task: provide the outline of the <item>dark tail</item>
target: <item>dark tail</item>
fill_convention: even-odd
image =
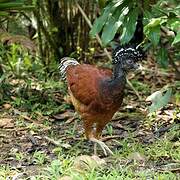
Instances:
[[[66,70],[69,65],[78,65],[79,64],[78,61],[72,58],[68,57],[65,57],[61,59],[60,62],[59,68],[61,77],[63,80],[66,80]]]

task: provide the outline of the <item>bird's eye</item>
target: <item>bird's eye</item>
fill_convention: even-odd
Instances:
[[[127,62],[128,64],[132,64],[133,62],[133,60],[132,59],[128,59]]]

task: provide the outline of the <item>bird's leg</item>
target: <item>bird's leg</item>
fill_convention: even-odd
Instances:
[[[98,139],[99,138],[103,128],[104,128],[104,125],[100,124],[97,124],[97,127],[95,132],[94,134],[93,127],[93,121],[84,121],[84,124],[85,134],[88,140],[89,139],[91,141],[95,143],[94,146],[94,151],[96,155],[96,145],[99,144],[103,151],[105,155],[106,156],[107,156],[107,152],[112,155],[113,155],[113,153],[105,143]]]
[[[113,155],[113,153],[105,143],[100,140],[97,139],[93,137],[91,137],[90,140],[95,143],[99,144],[103,151],[105,155],[106,156],[107,156],[107,152],[109,152],[109,154]],[[96,144],[94,147],[95,151],[96,154]]]
[[[100,123],[96,124],[96,126],[95,137],[91,137],[90,140],[94,142],[95,142],[94,149],[95,154],[96,154],[96,150],[97,144],[99,144],[103,151],[106,156],[107,156],[107,152],[109,152],[109,154],[113,155],[113,153],[110,149],[105,143],[100,140],[99,139],[101,135],[103,129],[106,123],[102,124],[104,123]]]
[[[88,123],[84,121],[84,125],[85,133],[86,138],[90,140],[91,142],[91,139],[95,138],[94,137],[93,125],[92,121],[89,121]],[[97,148],[97,144],[95,142],[94,144],[94,152],[95,156],[97,153],[96,149],[97,149],[96,146]]]
[[[91,139],[89,138],[94,137],[93,126],[93,122],[89,121],[89,122],[84,121],[84,125],[85,135],[87,139]]]

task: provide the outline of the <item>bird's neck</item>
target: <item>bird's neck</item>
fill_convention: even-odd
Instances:
[[[102,90],[101,93],[102,97],[104,100],[104,102],[114,102],[114,106],[115,105],[119,106],[122,102],[124,94],[124,92],[126,81],[126,77],[125,73],[122,69],[118,69],[118,68],[113,70],[113,74],[111,78],[102,82],[102,87],[101,85]]]
[[[126,74],[124,70],[120,67],[118,66],[114,66],[113,71],[112,81],[113,80],[117,81],[115,80],[121,80],[121,81],[125,80],[126,83]]]
[[[126,74],[123,69],[116,66],[115,66],[113,70],[113,77],[112,75],[111,84],[110,82],[109,87],[113,90],[115,94],[119,92],[119,93],[123,92],[125,87],[126,81]]]
[[[118,105],[120,105],[122,103],[124,92],[125,87],[126,83],[126,73],[119,67],[114,67],[113,72],[112,78],[101,81],[101,95],[104,102],[113,102]]]

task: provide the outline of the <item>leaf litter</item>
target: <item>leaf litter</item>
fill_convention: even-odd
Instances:
[[[14,108],[11,102],[6,102],[1,106],[0,113],[0,165],[8,165],[18,170],[12,177],[31,176],[39,173],[43,167],[47,165],[57,158],[57,153],[61,153],[67,156],[71,155],[76,157],[72,166],[78,169],[86,169],[101,166],[100,161],[106,168],[110,164],[109,168],[115,164],[115,168],[119,163],[124,167],[125,167],[133,163],[138,164],[135,171],[144,171],[150,168],[154,171],[163,172],[170,171],[178,174],[180,169],[178,160],[168,156],[161,155],[154,160],[150,160],[154,155],[141,153],[140,151],[128,152],[127,156],[113,157],[105,157],[101,156],[94,158],[92,157],[93,151],[93,144],[90,144],[84,137],[82,123],[78,116],[74,115],[75,111],[72,107],[66,109],[48,116],[40,112],[33,114],[20,108]],[[145,101],[139,102],[134,94],[129,88],[122,106],[108,126],[112,126],[112,131],[107,128],[103,131],[103,137],[110,148],[124,153],[123,148],[130,140],[143,145],[141,146],[149,146],[157,142],[158,139],[168,139],[175,143],[173,148],[177,149],[180,144],[178,144],[180,132],[179,121],[180,114],[179,107],[174,103],[169,103],[155,112],[150,114],[147,110],[146,94],[143,94],[144,90],[138,91]],[[136,80],[138,81],[142,81],[150,87],[150,93],[159,91],[162,86],[174,83],[174,76],[170,73],[165,74],[166,78],[164,77],[164,73],[160,74],[156,67],[149,61],[148,67],[152,66],[151,71],[145,70],[138,74]],[[37,165],[34,160],[34,154],[39,151],[44,153],[47,159],[42,166]],[[60,97],[60,100],[56,100],[57,103],[64,106],[64,102],[61,92],[60,96],[56,90],[54,98]],[[159,157],[165,162],[162,165],[158,159]],[[176,87],[172,87],[174,92],[176,92]],[[13,97],[17,97],[15,93]],[[102,154],[100,150],[98,154]]]

